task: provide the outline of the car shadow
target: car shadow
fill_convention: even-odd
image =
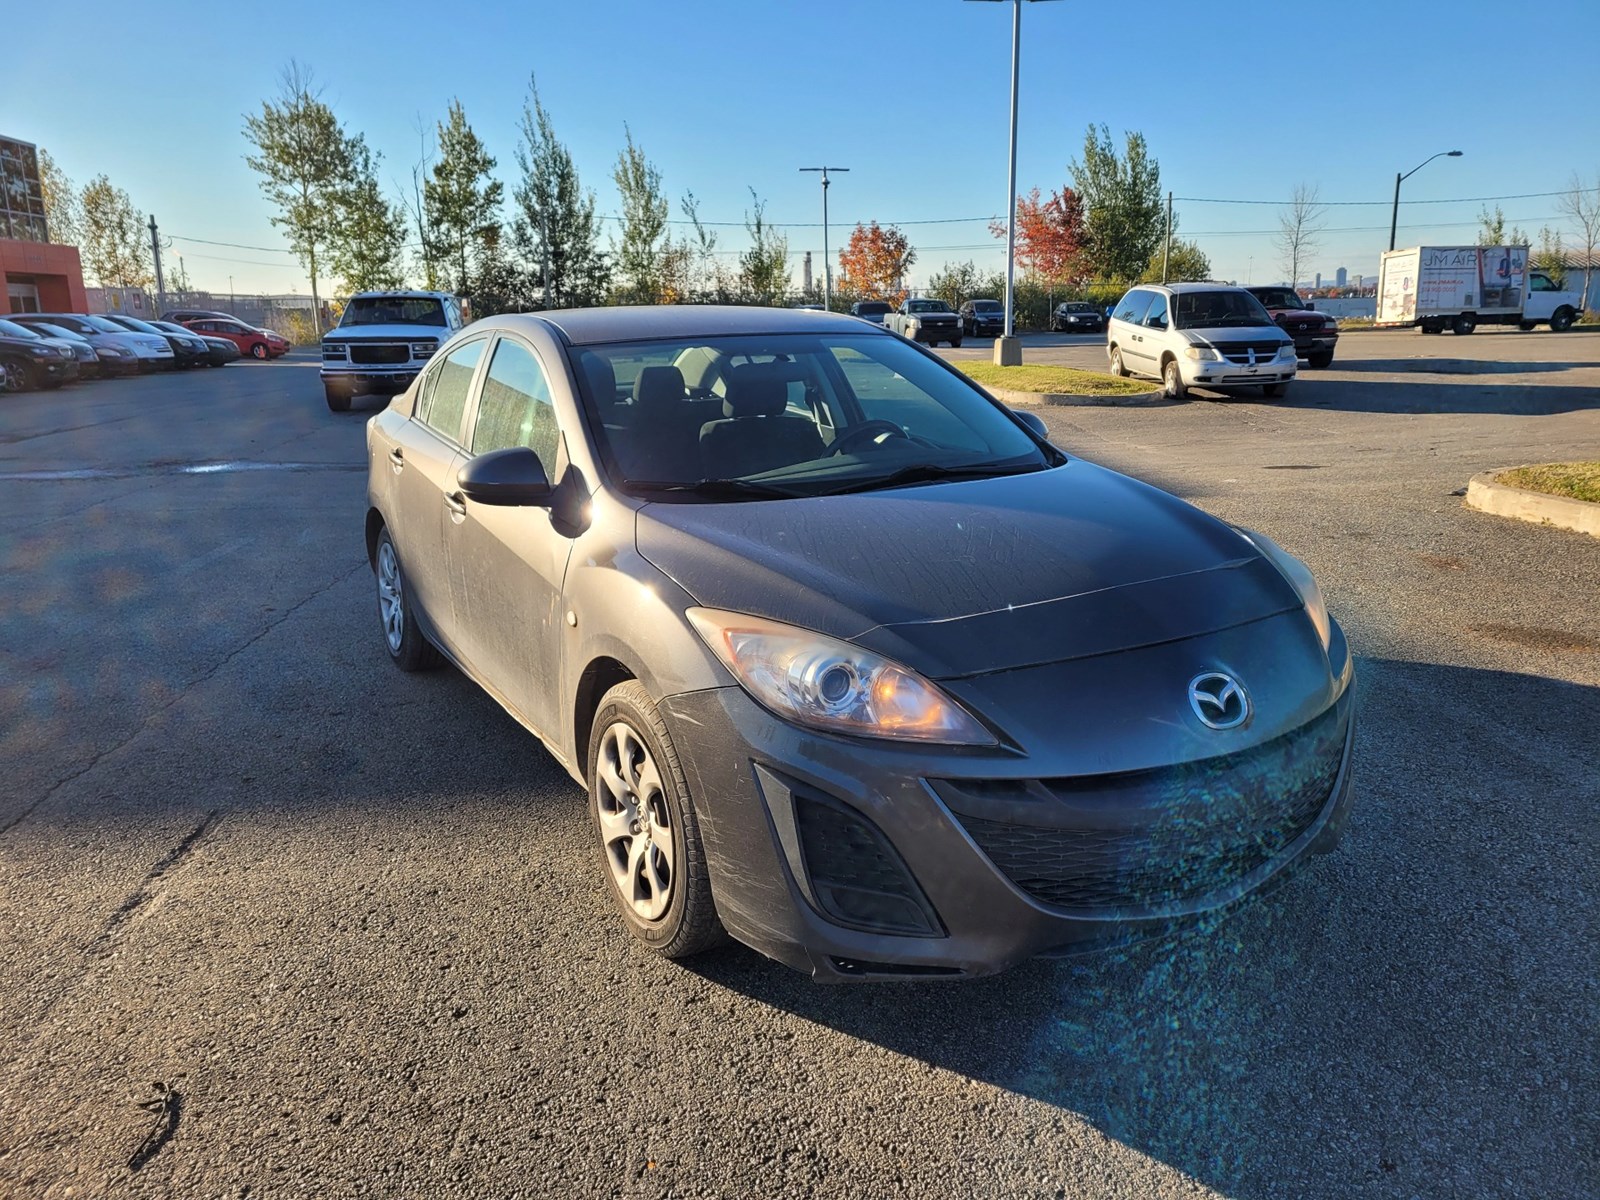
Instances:
[[[1597,361],[1564,362],[1473,359],[1467,358],[1412,357],[1414,358],[1335,360],[1332,370],[1353,373],[1410,373],[1461,376],[1506,374],[1511,375],[1551,373],[1600,367]]]
[[[1314,408],[1363,413],[1418,414],[1441,413],[1519,415],[1546,415],[1600,409],[1600,388],[1592,386],[1468,382],[1456,376],[1439,376],[1435,379],[1367,381],[1330,378],[1318,372],[1302,371],[1281,400],[1266,400],[1254,389],[1230,395],[1197,388],[1190,389],[1188,401],[1248,402],[1283,408]]]
[[[1593,998],[1582,981],[1593,976],[1592,907],[1560,886],[1528,888],[1542,839],[1570,837],[1569,818],[1597,799],[1584,745],[1586,722],[1600,721],[1600,691],[1535,676],[1371,659],[1359,667],[1364,688],[1355,816],[1344,845],[1269,896],[1183,935],[1081,959],[1031,962],[998,977],[962,983],[822,987],[736,948],[697,960],[690,968],[721,986],[915,1060],[1075,1113],[1108,1136],[1238,1200],[1273,1200],[1286,1195],[1435,1194],[1446,1177],[1468,1195],[1505,1182],[1510,1194],[1561,1194],[1595,1168],[1591,1117],[1575,1097],[1595,1050]],[[1448,712],[1474,712],[1474,701],[1492,705],[1503,724],[1489,744],[1439,725]],[[1527,739],[1542,739],[1550,754],[1493,767],[1484,758]],[[1489,1166],[1502,1155],[1545,1173],[1514,1186]],[[1335,1192],[1300,1182],[1333,1176],[1342,1182]]]

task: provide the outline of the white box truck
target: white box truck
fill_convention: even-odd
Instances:
[[[1423,333],[1438,333],[1447,327],[1459,335],[1470,334],[1479,324],[1514,324],[1525,330],[1544,323],[1557,332],[1568,330],[1578,317],[1579,293],[1561,289],[1546,272],[1530,267],[1528,246],[1426,246],[1385,252],[1380,263],[1376,325],[1380,327],[1419,327]]]

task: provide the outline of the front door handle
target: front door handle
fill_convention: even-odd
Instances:
[[[444,498],[444,503],[454,517],[464,518],[466,511],[464,497],[459,493],[445,493]]]
[[[403,468],[404,464],[404,459],[402,450],[398,447],[391,450],[388,457],[392,468],[397,472]]]

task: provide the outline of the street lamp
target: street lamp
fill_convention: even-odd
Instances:
[[[1013,11],[1013,43],[1011,89],[1007,224],[1007,254],[1004,335],[994,343],[994,362],[999,365],[1021,365],[1021,351],[1014,333],[1014,271],[1016,204],[1016,166],[1020,56],[1020,37],[1022,0],[1011,0]]]
[[[831,312],[831,261],[829,255],[828,222],[828,203],[829,171],[848,173],[849,168],[821,166],[817,167],[800,168],[800,172],[821,172],[823,203],[823,239],[825,310]]]
[[[1391,233],[1389,245],[1389,250],[1393,251],[1395,247],[1397,227],[1398,205],[1401,182],[1438,157],[1444,156],[1453,157],[1461,157],[1464,153],[1458,149],[1452,151],[1436,153],[1408,172],[1396,175],[1394,198],[1391,223]]]

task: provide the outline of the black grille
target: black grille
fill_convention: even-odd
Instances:
[[[408,362],[411,355],[410,346],[406,344],[365,344],[353,343],[350,347],[350,358],[353,363],[372,365],[385,364],[396,364]]]
[[[1283,851],[1310,827],[1329,800],[1342,758],[1345,724],[1339,712],[1331,710],[1301,730],[1251,750],[1171,768],[1125,774],[1011,783],[939,782],[936,786],[983,852],[1016,885],[1045,904],[1077,910],[1160,907],[1199,898],[1224,889]]]
[[[880,832],[860,817],[831,802],[795,794],[795,811],[807,873],[819,905],[827,914],[845,925],[881,932],[927,935],[941,932],[937,919],[903,862]]]
[[[1214,343],[1215,347],[1226,361],[1238,364],[1250,363],[1250,352],[1254,351],[1254,362],[1260,363],[1270,360],[1276,355],[1282,342]]]

